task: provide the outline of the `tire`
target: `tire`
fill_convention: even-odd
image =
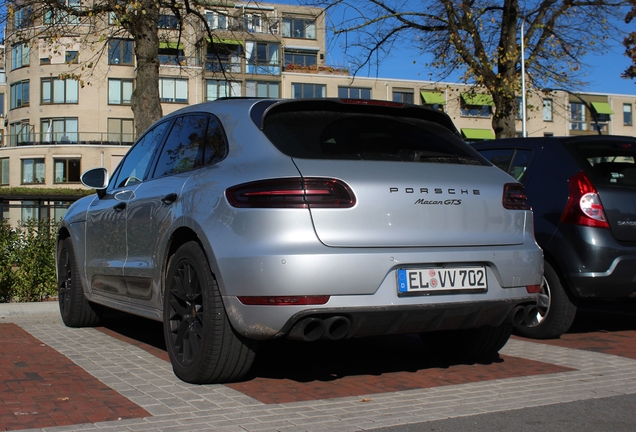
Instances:
[[[241,336],[234,331],[227,317],[217,283],[211,271],[204,253],[197,242],[188,242],[181,246],[170,259],[168,264],[163,308],[164,334],[167,350],[175,375],[184,381],[196,384],[221,383],[239,380],[248,372],[254,360],[257,346],[256,342]]]
[[[58,286],[58,299],[60,311],[64,324],[69,327],[91,327],[99,324],[103,310],[102,306],[89,302],[85,297],[80,279],[80,274],[74,249],[70,237],[62,240],[59,248],[57,264]]]
[[[447,360],[470,361],[489,361],[497,358],[499,350],[506,344],[509,339],[513,329],[511,325],[504,324],[497,327],[486,326],[473,329],[449,330],[439,331],[428,333],[421,333],[420,336],[425,346],[437,357]]]
[[[521,324],[516,327],[516,331],[519,335],[530,338],[539,339],[545,339],[558,338],[570,328],[575,318],[577,308],[570,300],[564,289],[558,274],[548,262],[544,263],[544,277],[540,292],[539,303],[539,311],[531,324]]]

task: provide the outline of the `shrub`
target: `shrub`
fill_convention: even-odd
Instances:
[[[5,219],[0,222],[0,302],[24,302],[41,301],[48,297],[57,296],[57,283],[55,265],[56,235],[58,223],[48,220],[30,220],[19,223],[17,228],[12,228]]]

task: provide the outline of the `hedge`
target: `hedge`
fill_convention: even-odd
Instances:
[[[58,223],[50,220],[35,220],[31,219],[25,222],[19,222],[17,227],[11,227],[8,221],[3,219],[0,223],[0,302],[26,302],[41,301],[57,296],[57,283],[55,266],[56,236]]]

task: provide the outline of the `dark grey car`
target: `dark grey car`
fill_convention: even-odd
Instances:
[[[534,210],[536,240],[545,252],[545,278],[536,321],[517,326],[522,335],[538,338],[554,338],[566,332],[574,320],[577,304],[584,300],[597,298],[618,299],[631,295],[636,291],[636,138],[619,136],[552,137],[504,139],[472,144],[478,151],[493,163],[524,184],[529,203]]]

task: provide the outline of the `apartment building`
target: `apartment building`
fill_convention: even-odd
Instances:
[[[4,72],[0,73],[1,144],[0,149],[0,217],[15,221],[29,218],[60,217],[68,206],[85,189],[78,180],[82,171],[100,166],[113,170],[135,139],[134,118],[130,102],[136,79],[133,41],[124,35],[112,15],[82,20],[70,15],[54,18],[66,25],[69,33],[29,40],[20,39],[21,31],[31,26],[43,26],[54,16],[45,14],[37,22],[27,10],[18,10],[6,28]],[[495,139],[491,126],[493,107],[492,98],[465,84],[356,77],[344,67],[327,64],[325,19],[321,9],[279,4],[217,2],[201,12],[213,34],[211,39],[202,21],[192,20],[181,23],[168,12],[160,18],[160,70],[159,89],[164,115],[187,105],[233,96],[289,98],[310,97],[331,97],[373,99],[415,103],[448,112],[466,140]],[[528,136],[588,134],[597,133],[636,136],[632,117],[636,95],[576,94],[557,90],[549,95],[533,92],[528,95],[526,128]],[[96,28],[109,28],[113,31],[106,40]],[[519,116],[516,129],[521,133],[522,123]],[[68,5],[81,5],[75,0],[66,0]],[[83,67],[91,62],[90,72]]]

